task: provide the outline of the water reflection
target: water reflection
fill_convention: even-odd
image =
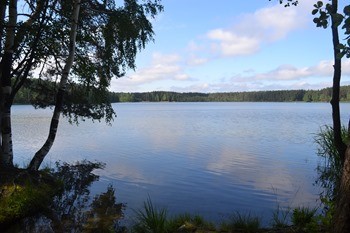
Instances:
[[[317,162],[313,137],[321,125],[331,123],[331,115],[329,104],[323,103],[133,103],[113,105],[118,115],[111,127],[99,123],[83,122],[78,126],[70,125],[63,121],[59,128],[57,139],[45,163],[59,159],[71,162],[85,158],[91,160],[98,159],[107,163],[106,169],[98,172],[106,183],[114,183],[118,188],[118,194],[121,199],[126,201],[131,208],[138,209],[149,193],[156,204],[169,207],[169,211],[201,213],[210,219],[215,219],[216,213],[227,213],[244,208],[253,212],[265,209],[272,211],[277,199],[287,204],[299,205],[312,203],[316,200],[318,191],[312,186]],[[19,105],[16,117],[13,121],[15,152],[24,161],[35,152],[34,146],[40,147],[42,142],[41,136],[48,133],[42,115],[23,110]],[[343,109],[350,111],[350,104],[342,104]],[[37,131],[32,135],[33,128]],[[26,127],[24,132],[21,127]],[[100,191],[100,185],[96,190]]]
[[[309,167],[305,165],[297,164],[298,168],[294,169],[292,164],[287,163],[279,157],[274,155],[269,151],[260,150],[260,153],[265,153],[265,156],[259,156],[248,150],[236,150],[232,148],[223,148],[220,154],[215,159],[208,163],[207,169],[212,172],[218,175],[227,177],[237,186],[248,186],[251,191],[252,192],[269,194],[271,196],[275,195],[278,196],[278,204],[294,207],[302,205],[313,205],[316,198],[317,192],[310,187],[313,181],[311,176],[309,179],[305,176],[310,174]]]
[[[106,191],[96,195],[91,201],[90,192],[90,187],[93,182],[97,181],[99,177],[93,173],[93,170],[102,168],[102,163],[93,163],[88,161],[84,161],[73,165],[65,164],[58,164],[54,176],[62,181],[62,190],[59,195],[55,196],[51,204],[43,211],[33,216],[23,219],[14,225],[2,230],[6,232],[21,232],[25,233],[48,232],[99,232],[124,232],[125,228],[120,226],[119,222],[123,217],[124,204],[116,202],[115,191],[112,186],[108,186]]]

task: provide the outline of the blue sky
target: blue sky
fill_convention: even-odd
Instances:
[[[137,67],[135,71],[129,70],[125,77],[112,81],[111,91],[125,92],[169,91],[186,92],[225,92],[271,90],[298,89],[319,89],[331,86],[332,80],[332,45],[330,29],[316,28],[311,13],[315,0],[301,0],[299,6],[286,8],[279,4],[278,0],[253,0],[243,1],[221,0],[163,0],[164,10],[153,22],[155,34],[155,41],[148,44],[145,50],[139,53],[136,62]],[[342,85],[350,85],[350,61],[344,59]]]

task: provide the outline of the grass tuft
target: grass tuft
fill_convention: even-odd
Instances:
[[[143,209],[139,210],[136,211],[136,223],[134,226],[134,232],[139,233],[163,233],[168,232],[167,227],[167,211],[165,208],[159,209],[161,210],[156,209],[152,202],[150,198],[149,197],[145,203],[144,201],[144,204]]]
[[[202,216],[198,215],[193,215],[186,213],[185,214],[181,214],[176,216],[172,218],[168,221],[168,228],[169,232],[200,232],[203,230],[207,231],[205,232],[211,231],[215,231],[216,229],[214,224],[210,222],[205,220]]]
[[[316,231],[315,227],[318,225],[317,222],[316,216],[317,208],[298,207],[293,210],[292,218],[291,219],[294,226],[298,228],[296,229],[303,230],[307,229],[308,232],[312,232]]]
[[[238,212],[235,212],[231,217],[229,221],[230,222],[223,222],[221,226],[221,230],[227,232],[235,232],[250,233],[254,233],[258,232],[261,226],[261,221],[259,217],[251,215],[250,213],[246,214],[242,214]]]
[[[282,209],[279,204],[276,209],[276,210],[273,211],[272,215],[271,226],[278,229],[287,227],[289,225],[292,209],[289,207],[285,208],[287,209]]]

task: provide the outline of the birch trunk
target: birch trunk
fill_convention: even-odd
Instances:
[[[4,164],[2,160],[3,160],[2,139],[2,119],[4,108],[4,100],[5,98],[2,89],[2,65],[0,65],[0,166]],[[6,0],[1,0],[0,5],[0,38],[3,38],[4,34],[5,18],[5,14],[7,6],[7,4]],[[1,39],[0,41],[0,50],[1,52],[3,48],[3,44]]]
[[[56,101],[54,110],[50,125],[49,134],[47,139],[43,146],[38,150],[32,159],[29,165],[28,169],[33,170],[38,170],[45,157],[50,150],[54,142],[56,135],[60,117],[61,111],[63,104],[63,99],[68,79],[68,76],[74,60],[77,29],[80,8],[80,4],[81,0],[75,0],[74,3],[73,12],[71,22],[71,26],[69,46],[69,55],[66,61],[66,63],[62,73],[58,91],[56,97]]]
[[[17,0],[9,0],[9,19],[6,31],[6,35],[4,51],[3,57],[1,61],[0,69],[1,95],[0,109],[1,125],[1,153],[0,162],[1,166],[9,167],[13,167],[13,158],[12,139],[11,116],[11,106],[12,104],[10,96],[11,96],[11,71],[13,60],[14,47],[15,29],[17,22]]]
[[[7,4],[6,0],[0,0],[0,38],[2,38],[3,37],[5,21],[5,15]],[[0,39],[0,50],[1,52],[3,47],[2,42]]]

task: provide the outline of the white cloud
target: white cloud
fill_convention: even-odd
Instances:
[[[240,74],[233,76],[230,80],[223,79],[210,82],[206,81],[201,82],[199,81],[191,85],[183,87],[172,87],[170,90],[182,92],[189,92],[193,91],[198,92],[226,92],[249,91],[278,90],[303,89],[320,89],[332,86],[333,65],[333,61],[321,61],[314,66],[297,68],[297,67],[290,65],[284,65],[280,66],[275,69],[262,73],[257,73],[252,69],[248,72],[244,71]],[[350,76],[350,60],[344,60],[342,67],[342,85],[348,85],[350,82],[349,78]]]
[[[308,67],[304,67],[298,68],[294,66],[290,65],[282,65],[273,70],[263,73],[254,74],[249,76],[237,75],[232,77],[232,81],[238,82],[257,81],[287,81],[298,80],[315,77],[320,78],[331,78],[333,74],[333,61],[320,61],[317,65]],[[344,60],[342,67],[342,76],[350,76],[350,60]]]
[[[242,15],[237,19],[238,23],[233,24],[231,27],[223,28],[217,28],[209,31],[206,36],[212,43],[212,48],[215,53],[225,57],[229,56],[232,57],[244,55],[249,55],[258,52],[262,44],[271,42],[285,38],[292,31],[305,27],[306,23],[309,22],[309,18],[310,14],[309,7],[303,8],[302,6],[285,8],[278,4],[277,5],[260,9],[252,13],[249,13]],[[192,47],[199,48],[199,46],[195,46],[194,42],[191,43]]]
[[[202,65],[208,62],[208,59],[206,58],[202,58],[194,56],[196,55],[192,55],[188,58],[187,65],[191,66],[195,66]]]
[[[306,20],[306,14],[300,14],[300,9],[294,7],[284,8],[280,5],[278,5],[271,7],[267,8],[263,8],[251,14],[244,16],[244,19],[241,24],[237,26],[244,32],[247,32],[247,28],[249,28],[249,33],[258,36],[262,35],[264,40],[270,40],[275,41],[283,38],[290,32],[301,27],[305,24]]]
[[[259,50],[259,41],[255,38],[253,38],[245,36],[241,36],[237,35],[232,32],[223,30],[224,29],[216,29],[211,31],[207,34],[209,39],[216,41],[219,41],[219,44],[215,43],[212,44],[212,48],[214,51],[218,51],[224,56],[231,56],[246,55],[254,53]]]
[[[174,76],[174,80],[186,81],[190,79],[189,75],[183,73],[181,74],[177,74]]]
[[[132,88],[137,89],[137,87],[145,84],[149,84],[157,81],[172,80],[181,81],[185,81],[190,80],[190,76],[184,73],[183,68],[181,65],[181,57],[176,54],[164,54],[157,53],[153,54],[151,63],[147,66],[138,70],[137,71],[126,76],[121,79],[113,80],[113,84],[114,90],[119,89],[125,89],[122,87]]]

